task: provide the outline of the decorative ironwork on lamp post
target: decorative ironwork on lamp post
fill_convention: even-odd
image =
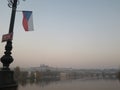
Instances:
[[[6,44],[5,49],[7,51],[5,51],[3,56],[1,57],[1,61],[3,65],[3,68],[1,69],[6,70],[10,70],[9,67],[9,66],[13,61],[13,57],[11,56],[12,44],[12,40],[8,40]],[[18,0],[8,0],[8,6],[12,8],[11,18],[10,22],[9,31],[8,33],[10,34],[11,32],[13,34],[14,25],[15,19],[16,11]]]

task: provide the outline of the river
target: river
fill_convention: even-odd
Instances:
[[[24,83],[20,85],[19,84],[18,90],[120,90],[120,82],[117,80],[70,80],[66,81],[62,81],[48,82],[43,82],[31,83],[33,82],[29,83]]]

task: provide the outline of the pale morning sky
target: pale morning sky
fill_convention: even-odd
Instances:
[[[40,66],[40,64],[45,64],[50,66],[59,67],[83,68],[119,68],[120,66],[120,0],[28,0],[24,1],[20,0],[20,4],[19,4],[17,9],[20,10],[29,10],[33,11],[34,31],[30,32],[25,32],[22,25],[22,19],[23,17],[21,12],[16,12],[16,17],[14,31],[13,46],[12,55],[14,59],[14,61],[11,65],[11,67],[17,66],[24,67],[29,67]],[[8,33],[9,26],[11,14],[11,10],[7,5],[7,0],[0,0],[0,36],[2,40],[2,35]],[[5,43],[0,43],[0,57],[3,56]],[[2,67],[2,65],[0,62],[0,67]]]

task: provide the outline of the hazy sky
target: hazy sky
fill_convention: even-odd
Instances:
[[[22,19],[23,17],[21,12],[17,12],[16,15],[15,25],[14,30],[14,34],[13,45],[12,56],[14,57],[14,61],[11,65],[11,67],[14,66],[27,67],[40,66],[40,64],[46,64],[50,66],[59,67],[85,68],[116,68],[120,67],[120,0],[28,0],[24,1],[20,0],[20,4],[19,4],[17,9],[20,10],[32,10],[33,12],[34,26],[34,31],[30,32],[25,32],[22,25]],[[7,5],[7,0],[0,0],[0,36],[2,39],[2,35],[8,33],[9,25],[11,14],[11,10]],[[0,43],[0,57],[3,56],[5,43]],[[0,64],[1,67],[3,65],[1,64]]]

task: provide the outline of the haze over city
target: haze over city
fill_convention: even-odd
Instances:
[[[33,13],[34,31],[29,32],[25,32],[22,25],[22,19],[23,17],[21,12],[17,12],[16,15],[15,25],[14,29],[13,46],[12,55],[14,59],[14,61],[11,65],[11,67],[19,66],[22,67],[33,67],[40,66],[40,64],[45,64],[50,66],[59,67],[82,68],[119,68],[120,66],[120,0],[26,0],[25,2],[21,1],[17,9],[20,10],[26,10],[33,11]],[[6,5],[8,4],[7,0],[0,0],[0,36],[2,40],[2,35],[8,33],[9,26],[11,14],[11,9]],[[4,51],[5,43],[0,43],[0,56],[1,58],[4,53]],[[2,65],[0,62],[0,67],[2,67]]]

